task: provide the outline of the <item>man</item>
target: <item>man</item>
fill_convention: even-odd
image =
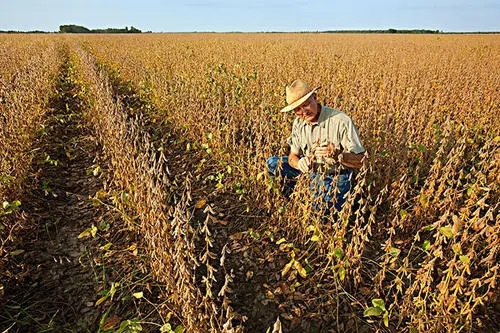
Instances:
[[[351,119],[343,112],[321,105],[317,100],[316,92],[320,87],[312,89],[307,83],[299,79],[286,86],[286,101],[288,105],[280,111],[285,112],[294,111],[296,118],[293,124],[291,136],[287,140],[291,150],[287,158],[274,156],[267,160],[269,174],[276,177],[281,160],[281,173],[285,197],[289,196],[295,184],[295,180],[301,173],[309,173],[311,182],[310,186],[316,202],[313,206],[317,210],[321,210],[328,214],[333,205],[338,212],[346,200],[346,196],[351,186],[352,168],[358,169],[362,166],[365,155],[365,150],[359,137],[357,129]],[[337,187],[334,183],[334,178],[338,175]]]

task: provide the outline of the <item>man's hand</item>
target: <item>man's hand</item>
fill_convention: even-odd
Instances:
[[[320,159],[331,158],[335,161],[338,159],[338,155],[340,154],[340,150],[336,148],[335,144],[331,142],[324,142],[318,147],[314,150],[314,153],[315,157]]]
[[[308,157],[302,157],[298,162],[297,166],[299,170],[303,172],[304,173],[308,172],[310,168],[310,161]]]

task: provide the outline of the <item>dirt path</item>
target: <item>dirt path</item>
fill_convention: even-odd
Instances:
[[[35,149],[36,153],[33,176],[22,205],[24,224],[33,226],[18,248],[25,252],[15,257],[14,256],[21,278],[6,287],[4,308],[0,308],[0,329],[11,332],[58,331],[95,331],[99,318],[98,310],[93,306],[96,299],[94,273],[88,254],[92,241],[77,239],[80,233],[97,221],[102,212],[91,204],[90,199],[101,186],[99,179],[86,171],[93,165],[98,149],[82,123],[81,103],[73,93],[74,86],[67,80],[67,73],[65,69],[61,74],[62,79],[58,85],[58,95],[50,101],[51,113],[48,117],[48,124],[40,142]]]

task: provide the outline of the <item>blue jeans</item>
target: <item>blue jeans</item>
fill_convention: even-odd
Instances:
[[[334,179],[334,175],[326,175],[322,173],[311,172],[310,177],[310,189],[314,199],[313,208],[318,211],[324,211],[325,214],[329,214],[333,206],[339,212],[346,200],[346,196],[350,189],[351,185],[351,181],[352,170],[348,168],[347,172],[340,174],[337,184],[337,193],[334,193],[335,189]],[[292,193],[296,182],[296,178],[303,172],[290,166],[287,156],[272,156],[267,161],[268,172],[272,176],[281,176],[281,185],[283,189],[283,194],[287,199]],[[281,160],[281,170],[278,169]]]

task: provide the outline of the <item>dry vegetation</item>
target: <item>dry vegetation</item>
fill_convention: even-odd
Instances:
[[[1,240],[2,262],[8,262],[15,240],[14,224],[22,223],[21,213],[10,204],[22,199],[21,187],[31,142],[54,80],[49,80],[63,63],[62,48],[68,51],[74,81],[81,89],[78,96],[87,102],[83,120],[91,129],[107,160],[98,173],[105,184],[92,200],[119,214],[125,223],[112,228],[125,229],[137,236],[131,247],[136,248],[149,282],[136,282],[128,275],[110,289],[144,290],[137,299],[154,304],[163,321],[156,325],[189,332],[264,332],[280,316],[284,331],[297,332],[384,332],[493,332],[499,330],[498,253],[499,249],[500,121],[500,40],[498,35],[346,35],[315,34],[174,34],[131,36],[80,36],[49,41],[29,40],[34,46],[25,49],[6,36],[0,54],[13,54],[2,59],[0,137],[3,146],[0,179],[0,195],[3,202]],[[285,140],[291,129],[292,116],[277,112],[284,104],[284,86],[299,76],[315,86],[320,84],[319,101],[348,113],[355,121],[370,157],[368,162],[356,175],[354,191],[341,212],[326,223],[310,212],[307,178],[300,179],[297,193],[287,202],[278,194],[278,180],[268,178],[264,163],[269,156],[287,154]],[[115,291],[97,304],[111,310]],[[112,326],[108,310],[99,328]],[[122,321],[122,326],[131,330],[139,323]],[[18,82],[36,82],[31,85],[15,84],[21,75],[29,75]]]
[[[58,71],[63,62],[62,50],[51,40],[29,36],[18,40],[8,36],[0,36],[0,195],[3,205],[0,211],[0,217],[6,221],[0,224],[0,249],[1,253],[0,262],[6,260],[5,247],[7,243],[15,244],[17,232],[24,227],[13,221],[7,221],[8,215],[19,206],[24,184],[26,180],[33,156],[32,149],[33,141],[43,136],[46,129],[43,122],[44,116],[48,111],[48,101],[55,88]],[[0,296],[2,290],[0,285]]]

